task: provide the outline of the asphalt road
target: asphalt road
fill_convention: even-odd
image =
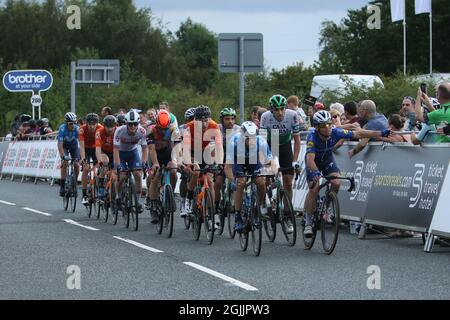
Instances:
[[[393,239],[382,238],[359,240],[342,227],[335,252],[330,257],[322,253],[320,238],[311,251],[304,251],[299,234],[296,246],[290,247],[282,237],[280,229],[274,244],[263,239],[261,256],[256,257],[249,251],[241,252],[237,238],[231,241],[226,230],[223,236],[217,236],[212,246],[207,245],[203,232],[198,242],[192,240],[192,233],[184,229],[183,221],[177,216],[173,238],[169,239],[156,233],[155,227],[149,223],[148,211],[141,216],[138,232],[126,229],[120,220],[117,226],[88,218],[80,202],[75,213],[64,212],[57,185],[52,187],[43,181],[36,184],[1,180],[0,185],[0,299],[154,299],[159,300],[178,299],[201,300],[210,299],[257,300],[278,299],[450,299],[450,249],[437,246],[432,254],[424,253],[421,238]],[[368,289],[368,283],[374,276],[371,265],[379,269],[380,289]],[[79,272],[79,282],[74,280],[76,275],[71,266]]]

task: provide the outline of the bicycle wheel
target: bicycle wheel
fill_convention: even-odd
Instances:
[[[158,234],[162,234],[162,230],[163,230],[165,214],[164,213],[164,207],[163,207],[160,199],[157,199],[157,206],[155,209],[157,212],[158,219],[158,223],[156,224],[157,232]]]
[[[128,205],[129,204],[129,200],[128,198],[129,196],[128,187],[129,189],[128,182],[123,186],[122,192],[122,196],[120,197],[121,201],[122,215],[124,223],[126,228],[128,228],[130,223],[130,217]]]
[[[296,242],[297,235],[295,214],[293,208],[292,203],[289,197],[287,192],[283,190],[282,192],[282,204],[280,207],[280,222],[282,230],[289,245],[294,246]],[[290,222],[292,225],[292,230],[289,230],[288,225]]]
[[[99,190],[99,179],[96,175],[95,179],[93,191],[93,208],[95,211],[97,220],[99,220],[100,219],[102,203],[99,202],[102,201],[98,198]]]
[[[262,237],[262,218],[260,209],[259,198],[255,190],[253,197],[254,197],[252,209],[250,216],[251,237],[252,239],[253,252],[255,256],[259,256],[261,251]]]
[[[242,251],[246,251],[248,246],[249,237],[248,218],[248,214],[243,212],[247,210],[247,208],[243,208],[243,211],[242,218],[245,226],[242,232],[240,233],[239,234],[239,239],[240,247]]]
[[[129,192],[129,219],[131,223],[133,230],[136,231],[138,230],[138,221],[139,215],[137,209],[138,198],[137,197],[134,181],[131,179],[130,183]]]
[[[325,201],[322,212],[320,213],[321,225],[321,235],[323,248],[326,254],[328,255],[332,253],[336,245],[338,237],[339,231],[340,217],[340,213],[339,202],[336,194],[332,190],[328,195]]]
[[[236,234],[236,230],[234,229],[235,221],[235,216],[234,207],[233,209],[230,202],[231,198],[229,198],[229,200],[227,204],[227,212],[228,228],[228,232],[231,239],[234,239]]]
[[[201,217],[202,212],[201,211],[201,205],[199,208],[198,202],[197,202],[199,198],[201,189],[199,188],[201,187],[196,187],[194,190],[193,204],[192,207],[192,223],[193,237],[195,241],[198,241],[200,236],[202,220]]]
[[[65,211],[67,211],[69,206],[69,192],[68,188],[69,182],[69,177],[66,178],[64,189],[65,191],[63,198],[62,196],[63,203],[63,207]]]
[[[87,213],[87,215],[90,219],[92,212],[92,197],[91,199],[92,193],[90,184],[88,184],[86,194],[87,194],[88,202],[85,206]]]
[[[223,199],[219,202],[220,212],[219,216],[220,222],[220,226],[218,230],[218,235],[222,235],[224,230],[225,224],[226,211],[225,204],[225,199]]]
[[[188,230],[189,230],[189,229],[191,225],[191,217],[187,216],[186,215],[183,219],[184,221],[185,229]]]
[[[171,185],[166,185],[165,188],[165,201],[164,208],[165,206],[164,213],[164,226],[166,229],[166,234],[169,239],[172,235],[173,233],[174,215],[175,207],[173,191]]]
[[[117,218],[116,197],[116,188],[115,181],[112,181],[110,187],[111,188],[107,191],[106,204],[106,214],[105,221],[106,223],[109,217],[109,213],[111,213],[112,221],[114,225],[117,223]]]
[[[71,203],[71,208],[72,212],[75,212],[77,203],[77,183],[76,179],[72,176],[70,180],[70,185],[71,185],[69,194]]]
[[[204,215],[204,226],[205,234],[207,239],[207,243],[210,245],[213,243],[215,230],[215,213],[214,204],[212,198],[211,192],[209,189],[205,190],[204,198],[205,196],[203,209]]]
[[[266,235],[269,241],[274,242],[274,241],[276,237],[276,225],[277,227],[276,220],[276,210],[275,212],[271,209],[273,208],[268,208],[268,214],[270,218],[263,218],[263,224]]]

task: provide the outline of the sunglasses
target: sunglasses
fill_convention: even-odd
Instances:
[[[320,129],[321,128],[325,128],[328,127],[332,125],[332,123],[322,123],[318,125]]]
[[[333,119],[337,119],[338,117],[338,115],[334,115],[333,118]]]
[[[130,127],[137,126],[140,124],[136,123],[128,123],[127,125]]]
[[[74,125],[74,123],[72,122],[68,122],[65,124],[70,125]]]
[[[281,111],[285,110],[285,107],[279,107],[281,108],[276,108],[275,111]]]

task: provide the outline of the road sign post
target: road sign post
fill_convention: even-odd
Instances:
[[[240,95],[239,99],[240,107],[240,112],[241,124],[244,120],[244,109],[245,87],[245,72],[259,72],[263,71],[263,35],[259,33],[221,33],[219,36],[219,48],[218,52],[219,58],[219,72],[234,73],[238,72],[240,75]]]
[[[120,82],[120,64],[119,60],[89,59],[83,59],[76,62],[71,62],[71,112],[76,112],[76,84],[89,84],[92,88],[92,85],[109,85],[117,86]]]

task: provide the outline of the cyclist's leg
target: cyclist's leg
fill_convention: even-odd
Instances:
[[[122,169],[124,169],[128,167],[128,165],[130,157],[130,151],[119,151],[120,165]],[[117,186],[117,198],[120,198],[121,192],[122,192],[123,184],[126,179],[126,172],[124,171],[123,170],[120,174],[119,180]]]
[[[324,176],[335,176],[340,177],[340,171],[335,162],[332,158],[322,171]],[[337,179],[336,180],[332,180],[330,181],[331,185],[331,190],[335,192],[337,194],[339,190],[341,182],[341,180]]]
[[[74,167],[74,171],[75,181],[78,181],[78,177],[80,170],[80,163],[79,165],[80,157],[80,151],[79,146],[75,146],[71,148],[69,152],[71,157],[75,160]]]
[[[314,182],[310,171],[306,166],[306,175],[309,188],[308,192],[305,198],[304,208],[305,228],[304,232],[305,236],[312,236],[312,229],[313,215],[316,209],[316,202],[319,191],[320,184]]]
[[[67,174],[66,169],[67,171],[68,162],[66,161],[62,161],[61,164],[61,171],[60,190],[60,196],[64,196],[65,190],[65,183]],[[68,151],[63,145],[64,154],[67,155]]]
[[[283,155],[279,157],[280,165],[282,169],[282,175],[283,187],[288,193],[290,199],[292,200],[292,196],[294,169],[292,166],[293,158],[293,153],[291,143],[286,143],[288,144],[281,145],[279,149],[280,155]]]
[[[180,188],[181,206],[180,211],[180,215],[181,217],[185,217],[186,215],[185,204],[188,190],[187,189],[187,176],[185,172],[183,171],[181,175]]]
[[[234,227],[236,231],[240,232],[243,230],[244,226],[241,214],[242,205],[243,201],[243,195],[246,182],[246,178],[242,177],[240,178],[236,178],[236,190],[234,193],[235,215],[235,225]],[[233,173],[234,177],[238,177],[241,174],[245,174],[245,169],[243,165],[235,164],[232,165]]]
[[[149,192],[148,194],[150,202],[146,207],[149,208],[151,217],[151,223],[154,224],[158,223],[159,220],[157,212],[156,213],[157,202],[159,194],[158,189],[159,189],[160,177],[161,172],[158,172],[152,176],[151,179],[149,188]]]
[[[87,179],[89,171],[89,157],[88,150],[89,149],[85,148],[85,158],[87,159],[81,159],[87,161],[83,164],[82,179],[81,177],[82,190],[83,200],[83,204],[87,203],[87,186],[88,182]]]
[[[136,193],[137,197],[137,201],[136,205],[138,212],[142,212],[142,206],[139,202],[139,195],[141,194],[142,188],[142,162],[138,152],[137,148],[130,152],[130,154],[131,158],[128,164],[129,167],[132,171],[135,181]]]
[[[222,186],[224,182],[224,175],[222,174],[216,176],[216,179],[214,183],[214,191],[216,211],[216,213],[219,207],[219,203],[221,199],[222,195],[221,194]]]

